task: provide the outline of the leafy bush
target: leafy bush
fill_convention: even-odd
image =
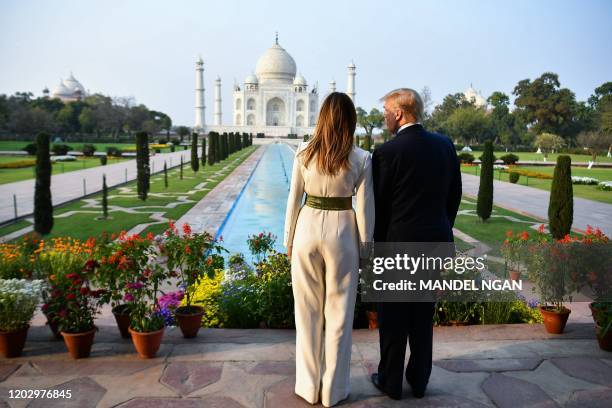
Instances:
[[[96,149],[95,145],[91,144],[84,144],[82,150],[83,155],[88,157],[93,156],[96,150]]]
[[[573,221],[573,191],[571,173],[571,157],[564,155],[557,157],[557,163],[555,167],[553,179],[551,187],[548,215],[551,233],[557,239],[561,239],[570,232]]]
[[[510,154],[512,153],[501,156],[500,159],[507,165],[511,165],[515,164],[519,161],[519,157],[517,155],[513,154]]]
[[[457,155],[458,158],[461,163],[465,163],[472,164],[475,159],[474,155],[471,154],[466,152],[464,152]]]
[[[42,292],[44,283],[42,280],[9,279],[8,280],[0,279],[0,331],[7,332],[12,332],[23,328],[28,325],[33,316]]]
[[[100,162],[102,166],[106,165],[108,160],[107,156],[100,156]]]
[[[72,150],[71,149],[71,147],[65,144],[54,144],[51,149],[54,154],[57,155],[67,155],[68,151]]]
[[[26,151],[29,155],[35,155],[36,153],[37,147],[35,143],[30,143],[20,150]]]
[[[512,183],[516,184],[518,181],[520,177],[520,174],[515,172],[511,172],[510,174],[509,172],[509,181]]]
[[[256,138],[265,138],[265,134],[263,133],[257,133],[256,136]]]
[[[107,155],[115,157],[121,157],[122,151],[122,150],[115,146],[108,146],[106,149]]]

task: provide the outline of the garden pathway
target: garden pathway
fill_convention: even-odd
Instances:
[[[494,180],[494,204],[501,207],[517,213],[544,220],[548,219],[548,208],[550,192],[535,188]],[[584,231],[588,225],[600,228],[607,236],[612,236],[612,205],[581,198],[574,197],[574,215],[573,228]],[[462,173],[463,193],[468,196],[477,197],[479,182],[479,176]]]
[[[157,357],[149,360],[138,359],[130,339],[121,339],[115,326],[100,325],[90,358],[75,361],[69,358],[62,341],[53,340],[47,327],[38,325],[31,328],[23,357],[0,360],[0,407],[148,407],[245,407],[270,408],[311,407],[293,393],[295,377],[295,332],[291,330],[202,329],[196,339],[183,339],[177,328],[167,328]],[[382,395],[369,381],[370,374],[376,370],[379,356],[378,332],[368,330],[354,330],[351,360],[351,392],[348,400],[339,405],[343,407],[527,407],[607,407],[612,394],[612,354],[598,349],[592,324],[569,323],[563,335],[550,335],[538,324],[444,327],[434,327],[434,362],[432,374],[425,398],[418,400],[411,397],[409,385],[404,384],[404,400],[394,401]],[[30,389],[71,390],[72,399],[10,399],[9,391]]]
[[[84,182],[85,184],[85,193],[90,194],[102,190],[102,174],[106,174],[107,184],[110,187],[136,179],[136,159],[118,163],[60,174],[52,175],[51,184],[51,193],[54,206],[77,199],[84,196]],[[21,181],[0,185],[0,223],[14,218],[13,195],[16,195],[18,216],[33,214],[34,191],[35,179]],[[190,150],[183,150],[170,153],[160,153],[153,155],[150,159],[152,173],[161,172],[165,161],[168,167],[179,165],[181,155],[185,163],[190,162]]]

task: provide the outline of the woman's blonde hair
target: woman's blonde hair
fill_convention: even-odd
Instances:
[[[308,167],[308,163],[316,157],[316,164],[319,170],[325,174],[334,175],[341,169],[349,169],[349,155],[353,148],[354,142],[353,138],[356,127],[356,112],[355,107],[350,97],[344,93],[338,92],[333,92],[325,98],[320,110],[319,116],[312,139],[304,150],[299,153],[303,156],[303,164]]]

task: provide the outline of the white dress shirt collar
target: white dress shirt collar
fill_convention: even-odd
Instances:
[[[413,126],[421,123],[417,122],[410,122],[403,125],[397,130],[396,134],[398,134],[404,129],[408,127]]]

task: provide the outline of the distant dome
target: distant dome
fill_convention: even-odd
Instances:
[[[307,83],[304,77],[300,74],[298,74],[295,78],[293,82],[294,85],[298,85],[305,86],[307,85]]]
[[[244,82],[246,84],[258,84],[258,77],[253,74],[251,74],[247,76]]]
[[[85,90],[81,83],[74,77],[71,73],[69,78],[65,79],[63,82],[64,86],[69,90],[69,93],[73,93],[79,91],[80,91],[83,96],[85,94]]]
[[[466,100],[470,101],[476,105],[478,107],[484,107],[488,104],[487,103],[484,97],[477,91],[471,86],[464,92],[464,93]]]
[[[61,82],[53,89],[52,94],[55,97],[65,96],[69,96],[73,93],[63,84],[65,83]]]
[[[292,82],[296,74],[296,63],[289,53],[287,52],[279,45],[277,40],[275,44],[267,50],[262,55],[259,59],[256,65],[256,74],[258,78],[262,83],[267,82],[290,83]]]

